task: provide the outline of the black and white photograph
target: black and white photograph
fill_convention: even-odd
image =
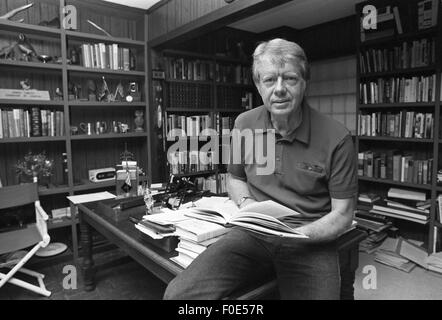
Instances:
[[[152,307],[173,319],[272,318],[277,310],[294,312],[288,300],[338,301],[442,300],[442,0],[0,0],[0,300],[105,300],[156,301]]]

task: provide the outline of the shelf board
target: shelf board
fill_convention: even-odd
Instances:
[[[64,217],[60,219],[49,219],[47,223],[48,229],[48,230],[61,228],[64,227],[71,226],[72,224],[72,219],[65,217]],[[79,223],[79,219],[75,219],[74,223],[77,224]],[[58,222],[53,222],[53,220],[55,220]]]
[[[178,178],[181,177],[198,176],[213,174],[217,173],[216,172],[216,170],[206,170],[208,171],[203,171],[195,172],[180,174],[176,174],[173,176]]]
[[[431,185],[427,184],[419,184],[407,183],[396,181],[384,179],[379,179],[362,176],[358,176],[358,180],[359,180],[378,183],[395,185],[419,189],[431,190]]]
[[[61,141],[65,141],[67,137],[63,136],[59,136],[51,137],[43,136],[45,137],[28,137],[8,138],[4,138],[0,139],[0,144],[3,143],[20,143],[39,142],[48,142]]]
[[[209,80],[195,80],[177,79],[166,79],[165,81],[168,83],[181,83],[198,85],[203,84],[208,85],[212,85],[213,83],[213,81]]]
[[[216,62],[224,62],[240,64],[247,65],[251,66],[251,61],[246,60],[238,58],[224,56],[216,55],[215,54],[214,58]]]
[[[215,112],[219,112],[223,113],[221,112],[230,113],[241,113],[249,110],[247,109],[240,109],[238,108],[234,109],[236,108],[221,109],[218,108],[213,111]]]
[[[362,136],[358,136],[358,139],[361,140],[381,141],[387,141],[404,142],[423,143],[432,143],[435,142],[431,139],[408,138],[386,137],[380,137]]]
[[[163,50],[162,52],[164,56],[178,56],[182,57],[193,58],[209,60],[213,60],[213,56],[211,55],[206,54],[196,53],[185,51],[180,50],[166,49],[167,50]]]
[[[205,113],[212,112],[215,110],[211,108],[166,108],[165,112],[179,112],[188,113],[192,112],[193,113],[200,112]]]
[[[62,100],[31,100],[11,99],[0,99],[0,104],[13,105],[32,105],[53,106],[63,106],[64,104]]]
[[[84,134],[71,136],[71,140],[89,140],[104,139],[125,138],[144,137],[148,136],[146,132],[132,132],[128,133],[111,133],[96,135],[97,134],[88,135]]]
[[[388,43],[397,42],[402,42],[409,39],[413,39],[425,37],[430,36],[436,34],[437,30],[437,27],[427,28],[429,29],[420,30],[404,34],[385,37],[377,39],[369,40],[360,43],[360,46],[363,47],[378,45],[388,42]]]
[[[23,32],[30,33],[38,35],[61,36],[61,30],[57,28],[53,28],[44,26],[35,25],[8,20],[4,19],[0,19],[0,28],[1,30],[17,32]]]
[[[433,107],[437,104],[434,102],[408,102],[404,103],[387,103],[367,104],[359,104],[359,108],[391,108],[420,107]]]
[[[89,182],[79,185],[77,185],[73,187],[73,191],[84,191],[97,189],[110,187],[115,186],[115,180],[111,180],[111,181],[98,182],[98,183]]]
[[[215,82],[216,86],[225,86],[230,87],[247,88],[254,88],[254,85],[252,84],[247,84],[229,83],[219,82]]]
[[[99,41],[109,43],[115,43],[127,45],[129,46],[144,47],[145,43],[142,41],[125,38],[110,37],[106,36],[92,34],[81,32],[74,31],[70,30],[66,30],[66,34],[70,39],[90,41]]]
[[[396,77],[399,75],[403,75],[414,74],[418,73],[419,74],[427,72],[436,72],[436,67],[435,65],[431,65],[431,66],[412,68],[394,70],[394,71],[373,72],[371,73],[361,74],[360,77],[361,79],[367,78],[391,76]]]
[[[107,107],[116,106],[138,106],[142,107],[146,106],[146,102],[121,102],[115,101],[117,102],[109,102],[89,101],[70,101],[69,104],[71,106],[91,106],[98,107],[103,106]]]
[[[114,70],[110,69],[92,68],[88,68],[81,66],[74,65],[70,65],[66,67],[68,71],[86,73],[93,73],[108,74],[112,74],[125,76],[129,76],[144,77],[146,72],[142,71],[132,71]]]
[[[31,62],[14,60],[0,59],[0,65],[11,67],[17,67],[21,68],[25,67],[26,68],[30,68],[48,70],[60,70],[61,72],[62,66],[63,65],[59,64],[49,63],[35,62]]]
[[[51,195],[60,194],[69,193],[70,189],[68,186],[58,186],[60,187],[47,188],[39,187],[38,189],[38,193],[40,196],[44,196]]]

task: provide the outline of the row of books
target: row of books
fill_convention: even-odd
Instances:
[[[227,64],[223,64],[215,63],[215,81],[223,83],[231,83],[249,85],[253,83],[251,73],[250,67],[244,66],[239,64],[235,65]]]
[[[360,152],[358,154],[358,175],[368,177],[380,179],[386,179],[401,182],[417,184],[430,184],[432,180],[432,175],[433,159],[419,160],[410,155],[405,155],[398,151],[392,150],[385,152],[370,151]]]
[[[214,175],[212,175],[208,177],[197,177],[195,180],[195,185],[197,186],[198,190],[205,190],[209,191],[214,194],[218,193],[217,192],[217,183],[216,176]]]
[[[234,126],[234,124],[235,118],[230,116],[219,116],[219,115],[216,117],[220,119],[219,123],[218,121],[220,127],[218,128],[217,132],[221,132],[222,135],[229,135]]]
[[[374,112],[367,114],[358,114],[358,135],[363,136],[382,136],[389,137],[412,138],[419,138],[432,139],[434,132],[434,117],[432,113],[423,113],[412,111],[401,110],[400,112]]]
[[[425,0],[418,2],[418,29],[421,30],[433,27],[437,25],[438,13],[438,0]]]
[[[215,164],[213,162],[212,155],[212,151],[205,151],[192,150],[188,151],[178,151],[167,154],[170,159],[170,172],[173,174],[180,174],[195,173],[203,171],[212,170],[215,168]]]
[[[426,193],[417,191],[398,188],[389,188],[386,198],[374,193],[365,194],[361,193],[358,198],[358,208],[366,210],[375,216],[383,216],[416,222],[422,224],[428,223],[429,219],[431,204],[431,199],[427,199]]]
[[[429,66],[435,63],[436,50],[435,39],[423,39],[421,40],[415,40],[409,43],[403,42],[401,46],[395,46],[389,49],[370,49],[366,50],[360,54],[360,68],[362,74],[374,72],[385,72],[403,69]]]
[[[217,101],[217,108],[222,109],[253,109],[253,93],[249,91],[245,91],[243,88],[224,86],[218,86],[217,89],[217,95],[216,93]]]
[[[211,101],[211,97],[212,93],[210,85],[199,84],[185,83],[170,83],[168,93],[168,97],[169,107],[174,108],[192,109],[197,108],[208,108],[212,105]]]
[[[135,69],[134,53],[130,51],[133,49],[120,47],[117,43],[111,44],[99,43],[91,44],[87,43],[80,46],[81,54],[81,62],[84,68],[93,68],[117,70],[122,70],[127,71]]]
[[[379,78],[374,81],[365,81],[360,83],[360,103],[364,104],[387,103],[425,102],[431,102],[435,101],[436,85],[436,75],[431,76],[411,77],[412,78],[398,77],[385,79]]]
[[[226,64],[214,63],[208,60],[165,57],[166,71],[166,75],[168,79],[177,80],[206,81],[210,81],[214,80],[217,82],[223,83],[246,84],[244,85],[252,84],[251,72],[250,67],[244,66],[240,64]]]
[[[209,81],[214,79],[214,69],[213,64],[211,61],[180,58],[166,57],[165,59],[166,71],[166,75],[167,79],[180,80]]]
[[[210,135],[212,132],[208,129],[213,129],[212,121],[210,115],[198,115],[188,116],[173,114],[168,114],[167,116],[166,129],[168,138],[174,138],[178,135],[179,136],[185,136],[192,137]]]
[[[64,136],[64,112],[56,110],[42,109],[38,107],[34,107],[30,109],[31,110],[18,108],[4,108],[0,109],[0,138],[34,137],[45,136],[53,137],[54,136]]]

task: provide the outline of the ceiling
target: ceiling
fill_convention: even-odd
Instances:
[[[293,0],[282,5],[249,17],[230,25],[230,27],[252,32],[259,33],[283,26],[287,26],[297,29],[301,29],[352,15],[354,14],[355,4],[364,0]],[[161,0],[104,0],[106,1],[146,10]]]
[[[259,33],[283,26],[288,26],[297,29],[303,29],[315,25],[331,21],[355,14],[355,4],[363,1],[361,0],[292,0],[292,1],[271,9],[249,17],[240,21],[231,24],[230,27],[252,32]]]
[[[132,7],[143,9],[147,9],[154,5],[155,4],[161,0],[103,0],[105,1],[119,4]]]

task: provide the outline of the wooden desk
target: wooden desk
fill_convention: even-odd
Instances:
[[[175,256],[176,252],[168,253],[156,247],[144,240],[144,236],[140,231],[135,228],[133,223],[128,220],[116,222],[106,216],[98,210],[98,202],[78,204],[79,212],[80,226],[83,262],[82,266],[85,286],[85,290],[89,291],[95,288],[94,275],[95,271],[92,253],[92,240],[91,227],[96,230],[110,241],[126,252],[126,253],[160,279],[166,283],[170,281],[179,273],[183,270],[182,268],[170,260],[170,257]],[[355,272],[358,266],[358,243],[367,236],[365,232],[355,229],[342,236],[339,240],[339,248],[341,272],[341,298],[346,299],[353,299],[353,287]],[[256,299],[265,297],[270,294],[273,294],[276,288],[276,282],[270,279],[268,281],[262,282],[251,288],[247,288],[231,297],[238,299]]]
[[[135,228],[133,223],[128,220],[116,222],[99,212],[98,207],[98,202],[93,202],[78,205],[80,224],[80,239],[82,247],[82,255],[83,259],[82,266],[85,286],[85,290],[89,291],[95,289],[94,272],[94,264],[92,252],[92,240],[91,227],[97,231],[128,254],[131,257],[151,272],[160,279],[166,283],[172,280],[183,269],[168,258],[176,255],[176,253],[167,253],[143,240],[143,236],[140,231]]]

